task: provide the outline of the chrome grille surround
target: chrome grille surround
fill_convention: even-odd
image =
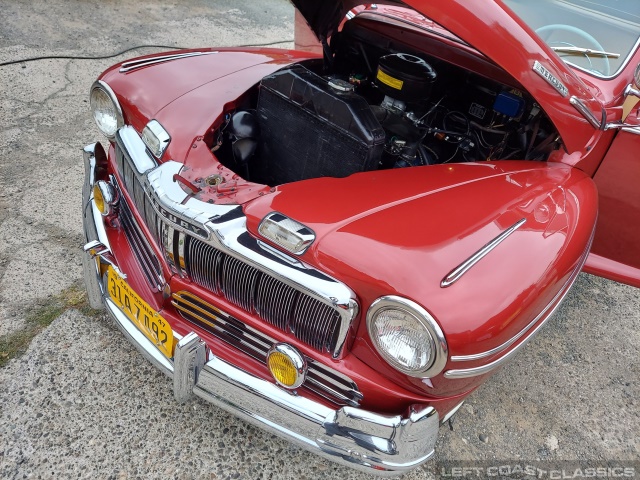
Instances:
[[[126,201],[122,200],[119,203],[119,219],[126,237],[147,281],[154,291],[160,291],[166,283],[160,264],[155,254],[138,224],[129,207]],[[121,191],[121,187],[114,178],[112,182],[119,191]]]
[[[267,352],[278,341],[234,318],[187,291],[172,293],[172,304],[184,318],[200,326],[225,342],[266,365]],[[307,377],[301,388],[307,389],[319,395],[337,405],[359,406],[363,396],[353,381],[346,376],[307,357],[308,366]]]
[[[183,168],[182,164],[170,160],[157,167],[134,127],[124,126],[116,134],[116,148],[120,171],[130,194],[143,217],[149,222],[149,229],[165,253],[165,257],[175,273],[186,277],[251,313],[255,313],[266,321],[291,333],[314,348],[328,351],[337,359],[342,353],[350,329],[359,312],[355,294],[344,284],[275,249],[266,246],[248,234],[242,208],[236,205],[219,205],[203,202],[186,193],[173,179]],[[282,295],[278,304],[269,305],[269,294]],[[202,258],[192,264],[190,256]]]

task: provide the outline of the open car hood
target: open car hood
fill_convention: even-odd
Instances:
[[[592,114],[599,123],[603,117],[603,106],[569,67],[527,25],[499,0],[449,0],[445,1],[423,0],[384,0],[378,3],[411,8],[442,26],[500,66],[521,84],[537,101],[553,121],[561,136],[568,152],[582,151],[593,142],[593,137],[599,128],[588,122],[585,114],[579,112],[576,103]],[[358,0],[291,0],[319,39],[326,39],[336,32],[340,23],[351,9],[363,3]]]

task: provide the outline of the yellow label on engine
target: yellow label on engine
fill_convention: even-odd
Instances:
[[[394,78],[383,72],[379,69],[377,73],[377,79],[383,83],[397,90],[401,90],[404,82],[401,80]]]

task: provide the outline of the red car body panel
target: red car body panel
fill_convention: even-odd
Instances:
[[[349,285],[359,294],[362,307],[383,295],[394,294],[425,301],[423,305],[440,323],[446,334],[451,356],[475,354],[496,348],[517,334],[553,298],[580,260],[584,250],[574,247],[588,243],[597,210],[595,190],[592,180],[571,167],[524,164],[520,161],[487,164],[442,165],[356,174],[346,179],[323,178],[279,186],[275,193],[254,201],[245,207],[248,229],[256,235],[259,221],[270,211],[284,212],[311,228],[316,233],[316,241],[301,259]],[[505,230],[523,218],[528,219],[526,224],[450,288],[441,288],[440,283],[448,273]],[[407,382],[440,395],[467,390],[482,382],[482,377],[461,381],[431,379],[432,388],[418,380],[407,377]],[[353,351],[371,364],[371,355],[377,356],[369,343],[365,323],[361,321]],[[398,379],[398,373],[378,357],[376,361],[385,375]],[[513,284],[523,287],[514,292]]]
[[[638,241],[640,237],[640,190],[637,183],[640,178],[640,164],[637,155],[640,138],[637,134],[620,132],[606,156],[594,179],[598,188],[600,204],[600,213],[592,250],[593,254],[610,260],[608,265],[604,262],[593,262],[594,273],[598,273],[597,268],[605,269],[602,273],[615,279],[627,283],[640,284],[640,250]]]

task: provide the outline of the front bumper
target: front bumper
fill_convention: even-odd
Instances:
[[[439,421],[438,413],[432,406],[413,405],[405,415],[383,415],[353,407],[331,408],[320,403],[292,393],[240,369],[215,355],[198,335],[192,332],[182,337],[176,332],[177,343],[173,359],[168,359],[145,337],[108,296],[103,286],[100,271],[100,262],[115,264],[104,225],[91,196],[91,192],[95,177],[96,159],[103,161],[104,151],[98,143],[84,148],[85,172],[85,184],[83,190],[83,217],[86,242],[83,265],[89,302],[94,309],[104,307],[127,338],[149,361],[174,380],[174,396],[179,401],[186,401],[194,394],[246,421],[288,440],[312,452],[339,463],[370,473],[386,476],[399,475],[424,463],[433,455],[438,433]]]

